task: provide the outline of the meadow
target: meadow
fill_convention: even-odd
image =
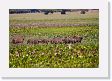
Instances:
[[[56,13],[45,15],[42,13],[38,13],[18,14],[10,14],[9,17],[9,42],[9,67],[12,68],[98,68],[99,64],[99,15],[98,11],[96,12],[88,12],[85,14],[81,14],[78,12],[68,12],[67,14],[63,15],[59,14],[61,13]],[[79,36],[83,37],[81,43],[67,44],[61,43],[63,44],[50,44],[52,43],[46,44],[27,44],[27,40],[29,39],[33,39],[46,38],[46,39],[60,37],[60,38],[64,37],[68,37],[70,36]],[[19,35],[24,36],[24,42],[20,44],[14,44],[11,42],[13,37]]]

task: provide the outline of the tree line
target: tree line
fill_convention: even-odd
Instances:
[[[9,14],[16,14],[29,13],[45,13],[43,14],[48,15],[49,13],[53,13],[52,14],[56,12],[60,12],[62,14],[66,14],[66,12],[73,12],[80,11],[81,14],[84,14],[90,10],[88,9],[9,9]],[[91,9],[94,10],[98,10],[96,9]]]

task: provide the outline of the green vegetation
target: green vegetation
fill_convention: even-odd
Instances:
[[[98,68],[99,64],[99,29],[98,20],[99,22],[98,12],[94,12],[94,13],[89,12],[83,15],[77,12],[70,12],[65,15],[60,15],[62,14],[57,13],[46,15],[45,15],[41,13],[36,14],[11,14],[10,17],[10,26],[9,30],[10,36],[9,55],[9,67],[12,68]],[[70,36],[79,36],[83,37],[81,43],[69,44],[34,44],[36,45],[31,44],[27,44],[27,40],[31,38],[37,38],[35,39],[42,38],[48,38],[63,37],[67,37]],[[15,35],[21,35],[25,38],[23,43],[21,44],[15,44],[11,43],[12,39]],[[74,26],[74,24],[83,24],[80,26]],[[42,24],[42,28],[40,24],[38,26],[38,22]],[[92,26],[93,25],[84,25],[87,24],[96,24]],[[61,25],[64,24],[62,27],[57,27]],[[44,23],[48,23],[49,25],[44,24]],[[37,24],[35,25],[31,25],[35,23]],[[69,24],[70,24],[70,26],[66,25]],[[58,26],[55,24],[59,24]]]

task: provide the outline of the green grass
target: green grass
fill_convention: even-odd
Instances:
[[[98,47],[94,45],[90,47],[91,46],[84,46],[80,44],[74,45],[73,44],[72,49],[69,49],[67,45],[61,44],[56,45],[52,45],[48,44],[50,45],[39,45],[29,46],[25,45],[19,46],[14,46],[14,47],[10,49],[10,67],[16,68],[18,67],[25,68],[23,67],[28,68],[55,68],[53,67],[58,68],[84,68],[82,67],[87,68],[93,68],[98,67]]]
[[[72,27],[73,28],[67,27],[63,27],[65,28],[31,28],[25,29],[19,28],[21,29],[14,28],[16,29],[10,29],[10,32],[14,34],[21,34],[25,36],[25,41],[28,41],[26,40],[31,37],[34,38],[44,38],[42,37],[50,38],[57,37],[70,36],[75,35],[82,36],[83,38],[82,43],[78,43],[71,45],[71,49],[69,48],[67,44],[49,44],[41,45],[43,44],[37,45],[26,45],[26,42],[24,42],[24,44],[20,45],[15,45],[11,44],[10,49],[10,67],[24,67],[28,68],[29,67],[34,68],[38,67],[48,68],[46,67],[54,68],[52,67],[58,68],[60,67],[67,68],[83,67],[87,68],[86,67],[90,68],[94,67],[98,67],[98,56],[99,58],[98,51],[98,47],[99,49],[98,42],[98,27],[76,27],[78,28]],[[28,30],[30,31],[25,31]],[[30,34],[30,37],[29,36]]]
[[[13,36],[16,35],[23,35],[25,38],[25,40],[23,44],[16,45],[11,43],[10,43],[9,48],[9,67],[12,68],[98,68],[99,64],[99,26],[92,26],[70,27],[64,26],[66,27],[51,27],[47,28],[29,27],[24,28],[18,27],[19,28],[14,27],[10,27],[9,29],[10,37],[10,42],[11,42]],[[62,23],[78,23],[75,21],[78,21],[80,23],[89,21],[91,23],[98,23],[98,14],[96,13],[90,13],[83,15],[79,15],[76,13],[75,17],[73,13],[70,13],[70,15],[62,15],[62,16],[58,14],[50,15],[46,16],[42,14],[36,15],[38,14],[22,14],[10,15],[10,24],[14,24],[23,23],[23,24],[32,23],[37,22],[35,23],[42,22],[49,22],[47,23],[57,22],[61,24]],[[73,35],[81,36],[83,37],[82,42],[69,45],[67,44],[45,44],[29,45],[26,43],[28,39],[33,38],[52,38],[56,37],[75,36]],[[64,22],[64,19],[68,20]],[[54,21],[49,21],[51,19]],[[40,18],[35,18],[35,17],[39,17]]]

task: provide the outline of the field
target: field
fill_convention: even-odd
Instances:
[[[9,17],[9,21],[10,25],[9,30],[9,67],[12,68],[98,68],[99,64],[99,15],[98,11],[94,12],[88,12],[85,14],[81,14],[78,12],[68,12],[67,14],[63,15],[57,12],[57,13],[45,15],[42,13],[37,13],[19,14],[10,14]],[[60,37],[61,38],[65,37],[69,37],[72,36],[79,36],[83,37],[82,41],[77,43],[71,44],[64,44],[66,43],[58,44],[50,44],[52,43],[44,44],[27,44],[28,39],[41,39],[45,38],[47,39]],[[24,37],[24,42],[20,44],[14,44],[11,42],[14,36],[17,36],[20,35]]]

